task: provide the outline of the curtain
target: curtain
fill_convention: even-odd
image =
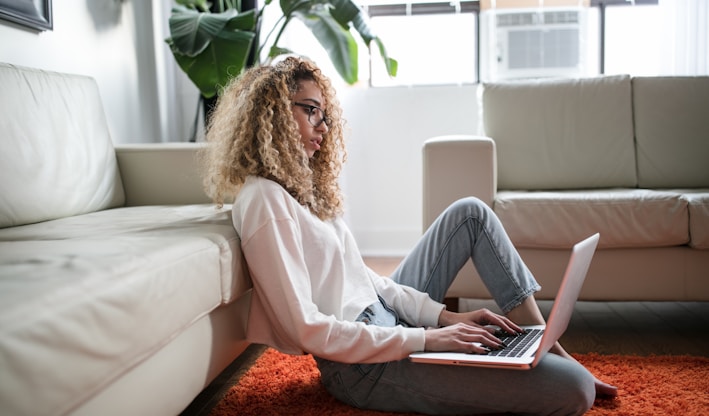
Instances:
[[[663,50],[667,59],[663,61],[662,73],[668,75],[709,75],[709,10],[709,3],[705,0],[659,0],[659,5],[662,10],[663,20],[667,22],[667,27],[662,31],[665,32]]]

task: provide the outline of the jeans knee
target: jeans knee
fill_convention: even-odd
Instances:
[[[481,200],[473,196],[463,198],[459,199],[451,204],[447,210],[464,216],[469,216],[471,215],[477,218],[480,218],[491,212],[491,208]]]
[[[567,384],[565,407],[564,411],[557,413],[559,414],[570,415],[584,415],[592,406],[595,399],[595,387],[593,377],[589,374],[586,376],[580,377],[576,380],[572,381]]]
[[[548,399],[540,403],[541,407],[537,413],[551,415],[583,415],[591,408],[595,399],[595,381],[593,375],[578,362],[552,353],[548,353],[537,368],[531,371],[539,371],[536,375],[540,389],[539,394]]]
[[[576,396],[570,396],[569,407],[569,411],[564,414],[573,415],[582,415],[586,413],[592,406],[594,402],[595,393],[590,395],[588,391],[579,391]]]

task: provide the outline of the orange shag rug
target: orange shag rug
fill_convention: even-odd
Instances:
[[[597,399],[588,415],[709,415],[709,358],[685,356],[650,356],[646,357],[613,355],[583,354],[573,354],[577,359],[599,378],[619,387],[619,396],[614,399]],[[331,397],[320,384],[319,373],[312,356],[292,356],[283,354],[268,348],[212,410],[211,416],[331,415],[354,416],[406,416],[402,414],[360,410],[344,404]]]

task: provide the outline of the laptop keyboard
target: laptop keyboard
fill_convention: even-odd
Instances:
[[[543,335],[544,329],[532,329],[530,330],[526,330],[523,334],[517,335],[510,335],[506,333],[497,333],[494,335],[507,345],[504,349],[490,351],[487,355],[491,356],[512,357],[518,357],[524,354],[528,346],[534,342]]]

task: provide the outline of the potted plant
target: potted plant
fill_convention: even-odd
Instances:
[[[397,69],[397,62],[389,57],[382,42],[370,29],[365,19],[366,15],[352,0],[278,0],[282,15],[265,37],[261,36],[261,20],[265,8],[271,4],[273,0],[265,0],[265,4],[259,10],[255,3],[249,7],[245,2],[254,0],[236,0],[219,0],[213,6],[205,0],[177,0],[169,19],[170,37],[166,40],[178,64],[198,88],[205,99],[214,98],[231,77],[240,75],[247,66],[266,63],[279,55],[294,53],[277,45],[288,24],[294,19],[302,20],[325,49],[336,70],[347,83],[352,84],[358,80],[358,59],[357,44],[352,33],[356,31],[368,47],[373,41],[379,49],[389,74],[395,76]]]

